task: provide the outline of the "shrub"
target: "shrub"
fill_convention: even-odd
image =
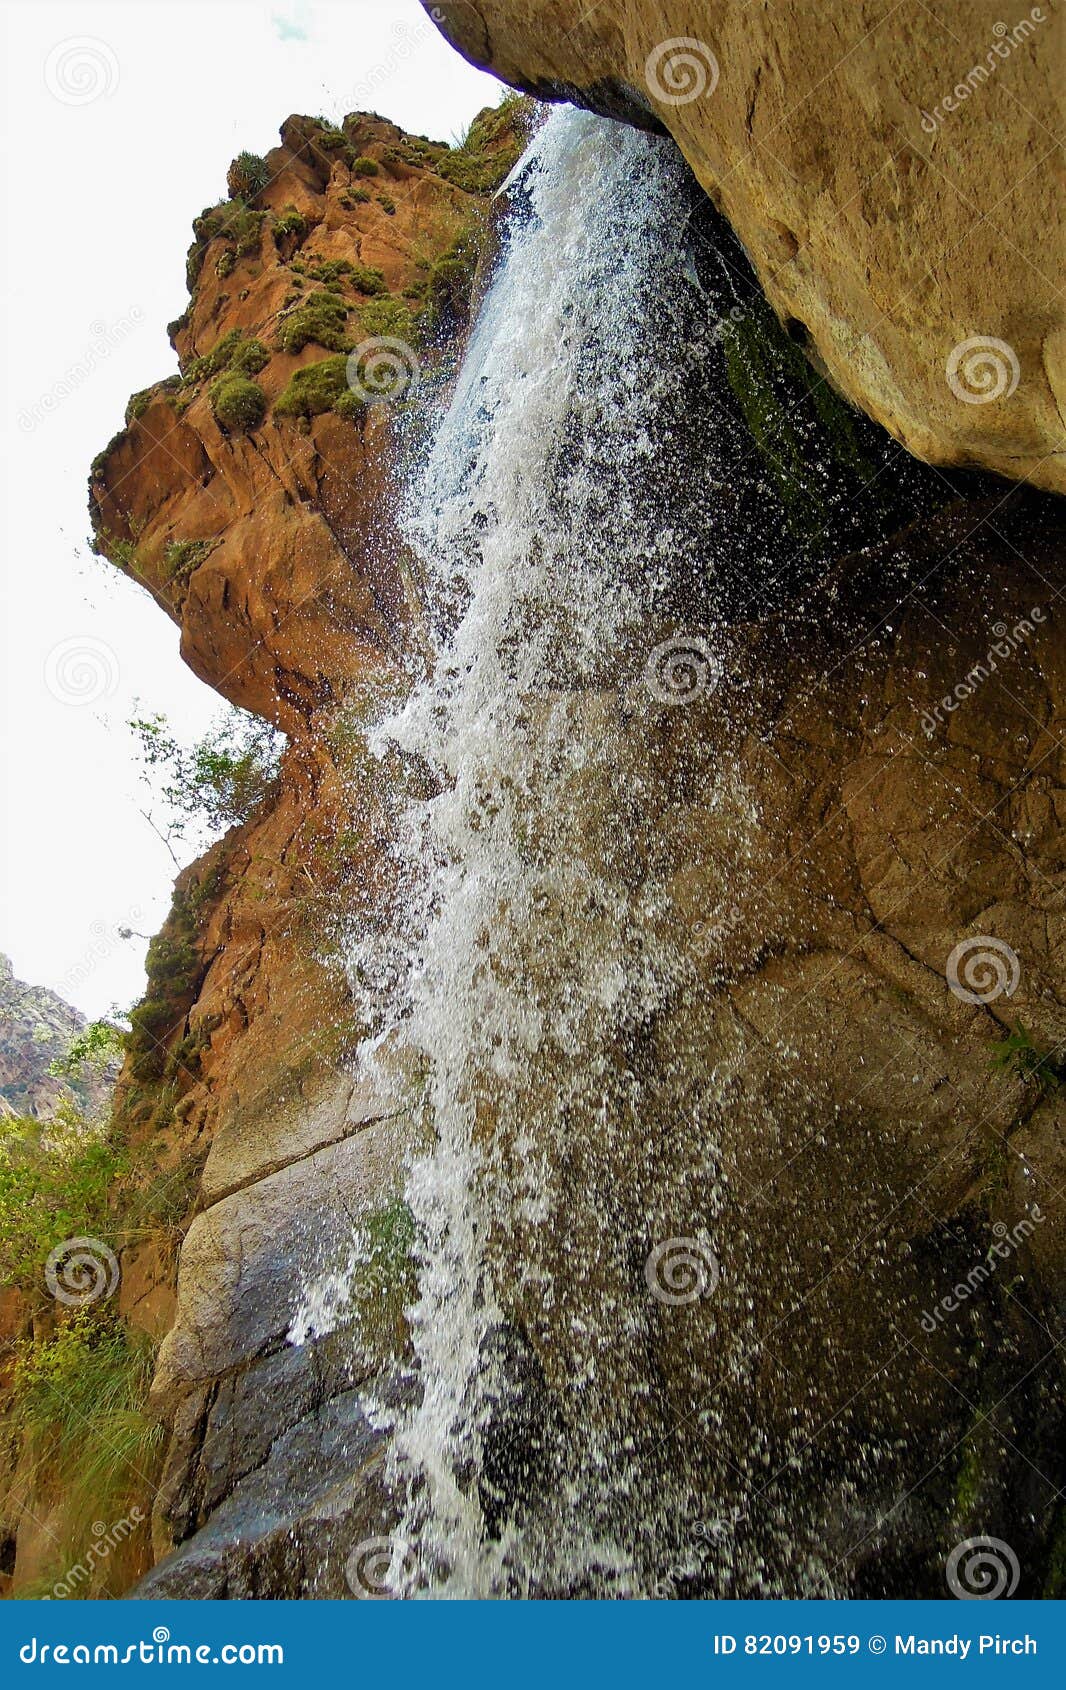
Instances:
[[[127,429],[133,421],[139,419],[147,409],[153,396],[153,389],[149,388],[135,393],[130,397],[125,410],[124,419]]]
[[[238,374],[226,374],[213,384],[210,393],[212,409],[217,422],[230,433],[251,433],[262,424],[267,411],[267,398],[262,388],[256,383]]]
[[[378,268],[357,264],[352,266],[351,282],[353,287],[363,294],[373,297],[387,293],[388,289],[383,272]]]
[[[263,369],[270,359],[270,350],[260,341],[253,338],[245,341],[241,330],[235,328],[220,339],[208,354],[190,359],[184,369],[185,382],[192,383],[225,373],[253,376]]]
[[[199,540],[171,541],[164,546],[164,561],[169,579],[175,581],[186,581],[219,543],[218,539],[200,539]]]
[[[382,208],[386,215],[392,216],[396,214],[396,205],[394,200],[389,195],[383,194],[378,196],[378,203]]]
[[[209,353],[188,359],[183,372],[186,380],[195,382],[217,374],[228,368],[233,353],[242,338],[241,331],[235,327],[219,339]]]
[[[269,349],[258,339],[252,338],[237,345],[230,358],[228,368],[232,372],[251,377],[257,374],[269,363],[271,355]]]
[[[464,328],[469,318],[472,290],[480,255],[483,235],[479,224],[475,219],[460,230],[449,248],[433,266],[429,274],[427,288],[428,319],[433,328],[448,336]]]
[[[312,342],[334,352],[344,352],[350,350],[350,338],[345,330],[349,307],[339,297],[323,292],[317,292],[307,297],[280,325],[278,333],[278,344],[282,351],[297,353]]]
[[[330,411],[347,389],[347,358],[343,355],[336,355],[295,371],[287,386],[274,404],[274,416],[311,417]]]
[[[528,130],[526,118],[528,103],[521,96],[509,97],[506,93],[497,107],[484,109],[472,122],[462,142],[442,155],[434,164],[438,175],[469,193],[482,195],[495,191],[513,168],[525,147]]]
[[[360,327],[364,337],[377,337],[397,339],[413,347],[417,338],[417,330],[415,320],[409,307],[403,301],[389,297],[384,299],[374,300],[360,310]]]
[[[112,1184],[124,1167],[122,1157],[103,1132],[86,1124],[72,1105],[62,1104],[49,1124],[33,1118],[11,1118],[0,1121],[0,1279],[28,1292],[43,1289],[43,1267],[50,1252],[62,1239],[83,1236],[97,1237],[108,1232],[108,1199]]]
[[[261,227],[266,215],[262,212],[256,212],[245,209],[234,218],[230,226],[222,231],[223,238],[232,239],[235,243],[238,256],[246,256],[256,251],[259,245]]]
[[[175,819],[174,831],[181,834],[189,823],[197,823],[214,832],[245,822],[256,809],[276,779],[283,739],[270,724],[232,707],[202,739],[186,748],[174,736],[164,715],[132,720],[128,725],[138,739],[142,779],[159,796]],[[181,955],[171,954],[173,945],[165,929],[149,946],[149,974],[169,976],[185,971],[195,960],[195,947],[188,941]]]
[[[302,213],[294,205],[286,206],[273,225],[273,236],[276,246],[280,248],[287,243],[296,248],[306,237],[308,230],[308,224]]]
[[[194,240],[188,251],[186,266],[186,280],[190,295],[195,291],[209,245],[215,238],[224,238],[233,243],[237,256],[247,256],[258,248],[261,227],[267,213],[250,209],[241,199],[205,209],[193,222]]]
[[[342,258],[322,261],[306,272],[310,278],[325,283],[335,282],[347,276],[352,271],[352,263],[348,260]]]
[[[73,1079],[81,1076],[87,1068],[103,1073],[125,1049],[125,1034],[120,1026],[104,1019],[87,1024],[71,1038],[65,1054],[49,1064],[49,1073],[56,1077]]]
[[[380,167],[376,161],[369,157],[362,155],[356,157],[352,163],[351,170],[353,175],[365,178],[375,177],[380,174]]]
[[[265,159],[248,151],[242,151],[232,162],[227,173],[227,186],[231,199],[243,198],[248,199],[253,198],[266,187],[270,179],[269,168]]]
[[[359,205],[370,204],[372,196],[366,190],[359,188],[352,188],[344,192],[341,196],[341,203],[348,209],[355,210]]]
[[[32,1589],[20,1585],[18,1595],[121,1596],[146,1556],[153,1476],[162,1447],[162,1429],[144,1411],[155,1358],[152,1342],[115,1321],[83,1309],[62,1323],[48,1341],[18,1346],[12,1382],[12,1424],[22,1435],[25,1451],[34,1462],[46,1462],[60,1490],[59,1507],[48,1516],[52,1564],[42,1569]],[[100,1539],[100,1521],[113,1522],[104,1553],[87,1552],[86,1545]]]

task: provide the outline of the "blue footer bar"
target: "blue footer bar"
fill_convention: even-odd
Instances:
[[[949,1600],[882,1602],[499,1603],[427,1602],[11,1602],[0,1604],[0,1684],[28,1684],[56,1677],[125,1679],[150,1673],[158,1684],[177,1676],[262,1676],[278,1684],[336,1670],[348,1684],[404,1685],[417,1675],[436,1690],[474,1685],[482,1672],[505,1685],[550,1690],[593,1682],[645,1687],[684,1672],[686,1690],[702,1683],[719,1685],[894,1682],[934,1676],[953,1683],[1062,1684],[1066,1652],[1066,1605],[1059,1602]]]

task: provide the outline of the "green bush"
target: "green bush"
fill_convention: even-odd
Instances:
[[[83,1309],[59,1325],[50,1340],[18,1345],[12,1383],[11,1424],[22,1436],[24,1450],[33,1463],[47,1465],[49,1480],[59,1488],[59,1506],[49,1517],[50,1565],[42,1569],[32,1589],[20,1584],[18,1595],[49,1594],[80,1596],[121,1595],[130,1581],[131,1565],[121,1552],[123,1535],[112,1538],[118,1553],[97,1558],[86,1554],[86,1545],[100,1535],[95,1521],[119,1522],[125,1514],[138,1525],[143,1556],[149,1525],[153,1480],[162,1450],[162,1429],[145,1411],[154,1363],[152,1342],[114,1320]]]
[[[189,359],[186,363],[183,374],[186,381],[196,382],[218,374],[229,368],[231,359],[242,338],[242,331],[235,327],[219,339],[209,353]]]
[[[259,246],[261,226],[267,214],[244,209],[241,213],[234,217],[229,227],[222,232],[223,237],[231,239],[235,242],[237,254],[242,257],[256,252]]]
[[[276,781],[283,738],[271,724],[230,706],[207,734],[190,748],[178,742],[163,714],[132,720],[127,724],[137,738],[142,779],[174,818],[173,831],[180,837],[191,822],[216,833],[249,819]],[[166,928],[150,942],[147,970],[153,986],[158,977],[171,981],[197,968],[199,960],[189,919],[177,923],[186,936],[177,952]]]
[[[363,337],[376,337],[398,339],[413,348],[418,337],[415,319],[410,309],[402,300],[390,298],[374,300],[361,309],[359,319]]]
[[[305,273],[312,279],[324,283],[332,283],[347,277],[351,273],[353,266],[349,260],[341,258],[321,261]]]
[[[436,172],[446,180],[472,194],[483,195],[495,191],[513,168],[525,147],[528,133],[527,117],[528,103],[523,97],[505,94],[497,107],[485,109],[475,117],[461,144],[449,150],[435,162]]]
[[[227,174],[227,186],[231,199],[241,198],[248,199],[253,198],[266,187],[270,179],[269,168],[265,159],[248,151],[243,151],[232,161]]]
[[[312,417],[333,410],[337,400],[347,391],[347,358],[343,355],[336,355],[295,371],[287,386],[274,404],[274,416],[293,417]]]
[[[374,177],[380,174],[380,167],[376,161],[363,155],[355,158],[351,166],[352,175],[366,178]]]
[[[266,216],[266,212],[251,210],[241,199],[205,209],[193,222],[194,240],[188,251],[186,266],[186,280],[190,295],[195,291],[210,242],[222,237],[233,244],[237,256],[246,256],[256,251],[259,244],[261,227]]]
[[[211,387],[210,396],[213,413],[218,423],[230,433],[251,433],[262,424],[266,414],[268,402],[263,389],[256,383],[238,374],[225,374]]]
[[[294,206],[288,205],[276,219],[273,226],[273,236],[276,246],[281,247],[287,240],[297,246],[305,239],[308,231],[308,225],[304,215]]]
[[[134,393],[127,403],[124,418],[125,424],[128,429],[132,422],[139,419],[147,409],[153,396],[153,389],[150,388]]]
[[[359,205],[370,204],[372,197],[366,190],[359,188],[352,188],[344,192],[341,196],[341,202],[346,209],[355,210]]]
[[[125,1049],[125,1036],[120,1026],[107,1020],[97,1020],[83,1027],[71,1038],[64,1055],[49,1064],[49,1073],[55,1077],[77,1079],[88,1070],[103,1072]]]
[[[319,291],[308,296],[281,324],[278,333],[278,346],[285,352],[298,353],[309,343],[315,343],[330,351],[343,352],[350,350],[350,338],[346,329],[349,307],[335,295]]]
[[[482,247],[483,233],[479,221],[475,220],[466,225],[454,239],[451,246],[431,268],[427,283],[428,323],[445,335],[452,335],[464,327],[469,319],[472,290]]]
[[[54,1120],[46,1124],[31,1117],[0,1120],[0,1279],[26,1291],[43,1290],[43,1268],[50,1251],[66,1238],[106,1235],[109,1231],[108,1200],[112,1185],[124,1166],[122,1157],[103,1132],[87,1125],[72,1106],[61,1105]]]
[[[232,372],[251,377],[257,374],[269,363],[271,355],[269,349],[258,339],[252,338],[237,345],[230,358],[228,368]]]
[[[396,214],[396,205],[394,200],[388,195],[382,194],[378,196],[378,203],[382,208],[386,215],[392,216]]]
[[[175,581],[186,581],[219,543],[218,539],[201,539],[199,540],[173,541],[167,543],[164,548],[164,561],[169,579]]]

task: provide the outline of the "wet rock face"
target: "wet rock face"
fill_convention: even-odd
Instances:
[[[549,99],[571,100],[641,127],[663,126],[674,135],[699,179],[739,235],[780,318],[794,327],[838,387],[920,457],[937,464],[972,464],[1066,491],[1066,326],[1048,239],[1060,223],[1061,164],[1052,141],[1060,126],[1061,23],[1051,5],[1026,9],[1005,24],[964,0],[949,0],[934,10],[838,4],[812,8],[800,0],[752,8],[717,0],[620,0],[575,12],[566,0],[445,0],[426,9],[461,52],[511,83]]]
[[[383,1438],[367,1422],[361,1392],[340,1390],[271,1440],[261,1462],[246,1478],[231,1479],[207,1527],[169,1555],[129,1594],[144,1599],[349,1598],[360,1593],[354,1559],[361,1548],[383,1537],[393,1518],[383,1474]],[[249,1402],[245,1414],[260,1423],[264,1400],[286,1415],[290,1403],[275,1396],[276,1382],[263,1375],[257,1382],[256,1413]]]
[[[1049,501],[1026,508],[964,504],[833,570],[820,589],[756,629],[735,621],[722,684],[688,703],[637,711],[633,695],[588,701],[621,776],[583,786],[582,848],[621,891],[637,860],[666,881],[658,933],[682,974],[651,1022],[618,1043],[599,1124],[574,1122],[571,1160],[553,1173],[560,1212],[585,1213],[564,1191],[614,1189],[613,1248],[596,1257],[571,1225],[559,1239],[533,1228],[522,1240],[532,1259],[522,1311],[564,1423],[610,1427],[600,1447],[636,1447],[625,1489],[652,1510],[657,1489],[687,1472],[693,1485],[674,1560],[675,1595],[846,1592],[869,1596],[939,1594],[951,1544],[981,1531],[1011,1543],[1031,1595],[1043,1590],[1058,1520],[1057,1399],[1064,1291],[1060,1186],[1065,1118],[1061,1080],[1002,1060],[1003,1040],[1018,1031],[1058,1069],[1066,1028],[1063,970],[1061,751],[1055,736],[1066,680],[1056,622],[1066,560],[1062,522]],[[612,1358],[598,1369],[601,1394],[568,1385],[589,1360],[576,1326]],[[658,1291],[640,1314],[632,1286],[652,1262]],[[623,808],[632,791],[659,795],[640,822]],[[539,1278],[567,1289],[562,1309],[535,1293]],[[602,1276],[594,1305],[584,1251]],[[709,1518],[723,1523],[712,1542],[699,1534]]]

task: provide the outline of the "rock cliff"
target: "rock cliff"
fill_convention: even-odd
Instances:
[[[1062,254],[1062,14],[1055,1],[1002,16],[960,0],[929,7],[878,0],[809,6],[804,0],[621,0],[577,9],[566,0],[444,0],[425,9],[467,58],[542,99],[569,99],[630,122],[664,128],[674,136],[699,179],[739,235],[777,314],[839,388],[920,457],[937,464],[976,464],[1059,491],[1066,490],[1066,327],[1058,279]]]

